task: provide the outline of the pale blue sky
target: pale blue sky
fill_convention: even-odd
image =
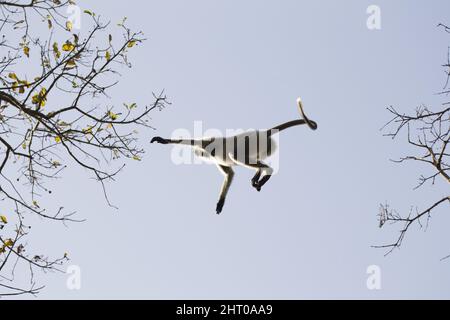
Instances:
[[[176,166],[171,162],[169,147],[147,144],[154,132],[140,130],[147,153],[142,162],[131,162],[108,191],[119,211],[107,207],[99,186],[81,169],[70,169],[58,184],[54,195],[66,208],[77,209],[79,216],[88,219],[85,223],[66,227],[45,223],[35,225],[32,245],[54,255],[68,250],[72,261],[82,269],[82,288],[78,292],[66,289],[66,275],[38,273],[38,280],[48,285],[39,298],[190,298],[288,298],[450,298],[450,261],[440,262],[440,258],[450,253],[448,206],[436,212],[426,233],[413,228],[401,249],[389,256],[369,246],[391,242],[397,233],[378,229],[377,215],[379,204],[387,201],[400,210],[409,210],[411,205],[423,206],[448,192],[448,185],[440,184],[413,192],[421,167],[414,165],[399,166],[388,161],[409,151],[403,140],[393,142],[378,131],[390,117],[385,108],[391,104],[406,112],[423,103],[437,107],[444,100],[434,94],[442,88],[444,77],[440,64],[444,64],[450,37],[435,27],[439,22],[450,23],[450,2],[446,1],[229,1],[80,1],[81,9],[90,9],[116,22],[126,15],[131,27],[144,31],[149,40],[131,54],[134,70],[124,71],[122,81],[115,91],[114,101],[133,101],[143,104],[151,102],[151,92],[164,88],[173,103],[170,108],[152,115],[157,135],[168,136],[177,128],[193,129],[194,121],[201,120],[205,129],[266,128],[297,117],[294,100],[301,95],[309,115],[320,124],[316,133],[300,127],[286,132],[281,137],[280,171],[258,195],[250,185],[252,172],[239,168],[222,215],[216,216],[214,209],[223,176],[212,166]],[[372,292],[366,288],[366,267],[379,264],[382,272],[382,290]],[[371,3],[381,7],[382,30],[371,31],[366,28],[366,9]]]

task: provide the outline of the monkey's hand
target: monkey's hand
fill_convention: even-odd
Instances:
[[[155,143],[156,142],[162,144],[168,144],[169,142],[168,140],[158,136],[156,137],[154,137],[151,141],[151,143]]]
[[[217,214],[220,214],[222,211],[225,201],[224,199],[220,199],[217,204],[216,211]]]

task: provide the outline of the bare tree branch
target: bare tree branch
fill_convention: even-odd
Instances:
[[[450,102],[445,101],[440,108],[433,110],[425,106],[421,106],[417,108],[415,114],[409,115],[398,112],[392,105],[386,109],[392,114],[393,118],[386,124],[384,128],[391,127],[392,129],[385,135],[395,139],[406,129],[406,137],[408,144],[416,150],[416,154],[408,155],[393,162],[402,163],[410,161],[421,163],[427,168],[430,173],[421,175],[418,184],[414,189],[418,189],[428,183],[432,185],[436,184],[436,179],[440,179],[446,183],[450,183],[450,152],[449,148],[450,134]],[[450,192],[448,195],[435,202],[427,208],[420,210],[418,209],[412,210],[406,215],[402,215],[391,209],[388,204],[380,205],[380,210],[379,217],[380,227],[383,227],[386,223],[395,224],[399,223],[404,224],[396,241],[390,244],[374,247],[388,249],[387,254],[391,253],[394,249],[400,247],[410,227],[415,224],[422,226],[421,219],[426,218],[428,222],[433,212],[442,208],[447,208],[450,203]],[[446,96],[450,93],[447,89],[449,84],[450,72],[450,49],[447,54],[447,62],[443,65],[446,76],[444,89],[440,94]],[[442,27],[445,31],[450,33],[450,28],[440,23],[437,27]]]
[[[42,254],[28,253],[26,238],[31,229],[22,220],[28,215],[35,215],[45,219],[63,223],[84,221],[73,217],[76,212],[68,212],[61,206],[53,212],[41,207],[40,201],[51,196],[51,190],[47,185],[49,180],[59,178],[68,164],[75,164],[87,170],[100,184],[106,200],[109,204],[105,182],[112,181],[125,165],[122,160],[140,160],[144,152],[137,144],[137,127],[151,128],[148,116],[150,112],[162,109],[169,104],[163,91],[151,97],[153,102],[143,108],[134,102],[106,104],[111,98],[108,93],[118,83],[119,69],[131,67],[127,54],[145,40],[141,32],[132,32],[126,25],[125,19],[114,28],[88,9],[83,12],[91,27],[87,33],[74,32],[72,23],[65,15],[67,7],[75,2],[71,0],[12,0],[0,2],[0,31],[10,36],[0,39],[1,58],[0,63],[0,201],[2,208],[0,219],[0,296],[27,294],[36,295],[43,287],[34,284],[34,270],[61,271],[60,266],[69,259],[66,253],[56,259],[51,259]],[[15,284],[14,272],[20,264],[29,266],[30,288],[23,288]],[[26,64],[38,67],[39,72],[34,74],[20,72]],[[36,21],[40,22],[48,32],[37,31],[34,35]]]

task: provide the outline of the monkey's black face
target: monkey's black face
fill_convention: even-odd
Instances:
[[[158,136],[156,137],[154,137],[151,141],[151,143],[155,143],[156,142],[162,144],[168,144],[169,142],[168,140]]]

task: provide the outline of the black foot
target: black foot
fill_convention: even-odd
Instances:
[[[221,213],[225,202],[225,200],[219,200],[216,207],[216,213],[219,214]]]
[[[261,190],[261,186],[258,180],[258,179],[253,178],[251,182],[252,182],[252,187],[254,187],[259,193]]]
[[[252,186],[259,192],[260,192],[263,186],[268,182],[271,177],[271,175],[266,175],[268,176],[264,176],[260,181],[253,181],[252,179]]]
[[[268,182],[271,176],[272,175],[269,175],[265,176],[259,181],[257,186],[256,187],[255,186],[256,190],[261,191],[261,188]]]
[[[253,187],[259,192],[261,189],[261,187],[258,180],[259,180],[259,177],[255,177],[251,180],[252,186]]]

